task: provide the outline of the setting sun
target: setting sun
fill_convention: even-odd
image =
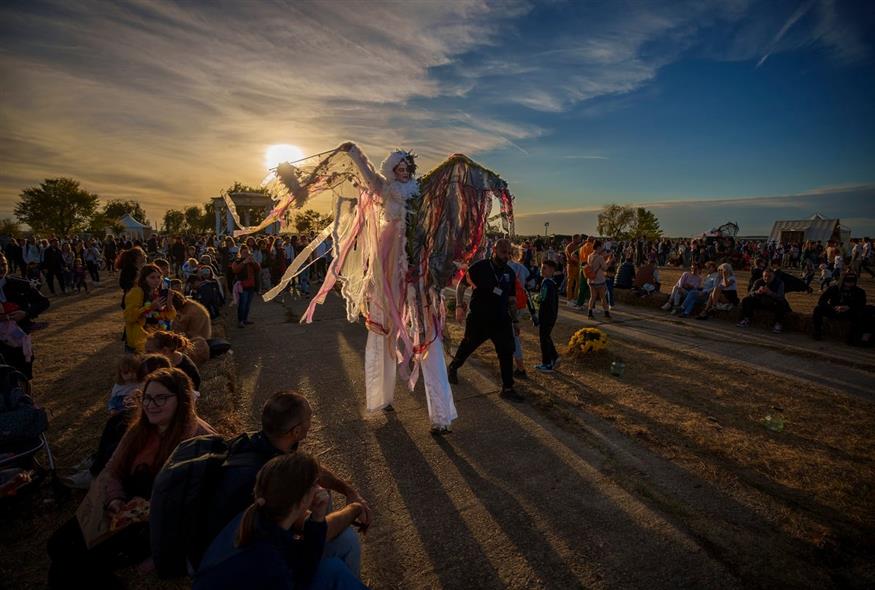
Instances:
[[[299,147],[291,144],[276,144],[268,147],[265,153],[264,163],[267,169],[275,168],[279,164],[285,162],[293,162],[302,159],[305,155]]]

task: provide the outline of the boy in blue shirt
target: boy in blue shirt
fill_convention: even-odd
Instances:
[[[551,337],[551,333],[558,316],[559,297],[558,288],[553,278],[558,266],[553,260],[546,259],[541,266],[541,273],[543,278],[539,295],[538,321],[540,344],[542,355],[542,364],[535,366],[536,370],[547,373],[552,371],[559,365],[559,357]]]

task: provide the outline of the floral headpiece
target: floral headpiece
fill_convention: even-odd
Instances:
[[[415,161],[416,155],[411,151],[406,151],[397,149],[388,155],[381,165],[381,172],[384,177],[390,181],[394,179],[394,170],[402,161],[406,163],[411,179],[415,176],[416,166]]]

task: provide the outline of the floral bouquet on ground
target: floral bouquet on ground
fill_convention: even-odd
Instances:
[[[568,354],[572,356],[582,356],[601,351],[606,348],[608,339],[607,334],[596,328],[582,328],[574,333],[568,343]]]

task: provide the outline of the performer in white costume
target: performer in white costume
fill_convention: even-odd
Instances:
[[[372,411],[386,408],[393,402],[396,379],[399,371],[412,392],[421,370],[433,434],[447,433],[457,414],[447,376],[442,335],[445,313],[442,289],[461,276],[483,241],[493,196],[500,200],[502,212],[500,217],[508,233],[512,231],[512,197],[505,183],[495,174],[461,155],[453,156],[417,182],[413,177],[416,167],[413,154],[395,150],[383,162],[378,174],[356,144],[345,143],[334,150],[306,159],[304,164],[281,164],[268,185],[276,195],[276,207],[260,225],[237,233],[253,233],[277,221],[285,222],[292,207],[299,207],[315,195],[329,191],[335,194],[333,223],[297,256],[278,285],[265,295],[265,301],[274,297],[302,270],[319,243],[331,235],[333,258],[325,280],[301,321],[310,323],[316,308],[339,282],[350,322],[362,315],[369,331],[365,354],[367,408]],[[347,184],[358,192],[358,199],[342,196]],[[225,200],[239,224],[232,200]]]

